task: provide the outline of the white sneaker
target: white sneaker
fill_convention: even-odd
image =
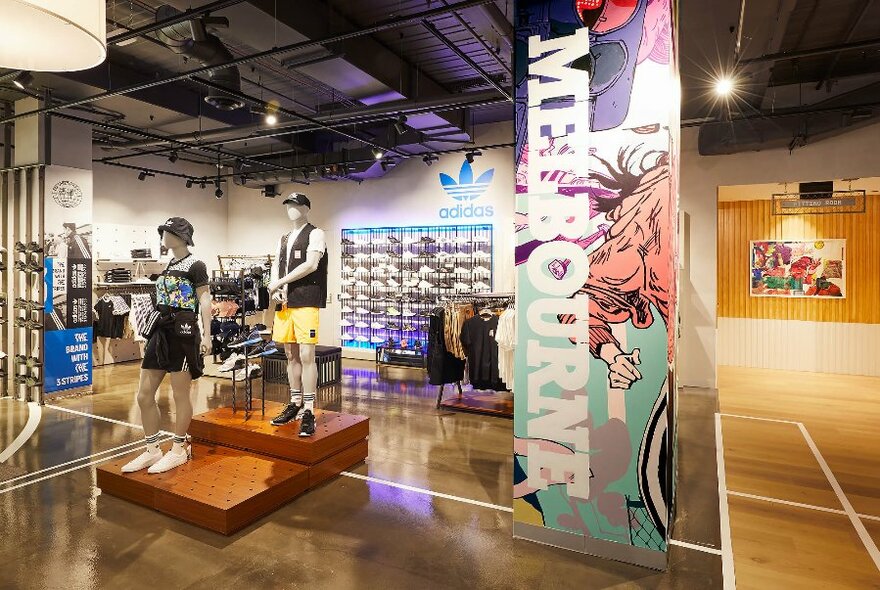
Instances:
[[[385,287],[384,283],[378,280],[372,280],[370,284],[371,287],[376,287],[380,288]]]
[[[454,287],[455,291],[461,292],[465,292],[470,290],[471,288],[470,286],[464,283],[460,282],[455,282]]]
[[[411,310],[407,309],[403,310],[402,315],[404,317],[413,317],[417,314]]]
[[[347,265],[342,268],[342,272],[346,274],[350,274],[355,272],[355,269]]]
[[[462,236],[459,236],[452,239],[452,243],[457,244],[466,244],[470,243],[471,240]]]
[[[344,327],[348,327],[353,325],[352,322],[347,319],[342,319],[340,322],[340,326]]]
[[[380,330],[385,328],[385,325],[379,322],[373,322],[370,327],[375,330]]]
[[[413,278],[415,279],[411,279],[404,281],[403,286],[406,287],[414,287],[418,286],[419,283],[418,279]]]
[[[191,457],[191,449],[190,445],[186,445],[182,452],[175,451],[173,447],[157,462],[147,469],[149,474],[157,474],[169,471],[186,463]]]
[[[342,300],[351,299],[352,297],[352,295],[350,293],[344,292],[339,295],[339,299]]]
[[[370,311],[365,308],[361,307],[357,307],[356,312],[356,313],[361,314],[368,314],[369,312]]]
[[[364,287],[368,286],[368,283],[362,280],[359,280],[354,283],[356,287]]]
[[[418,270],[419,274],[424,274],[435,273],[434,269],[425,265],[424,265]]]
[[[399,270],[396,266],[388,264],[386,268],[389,274],[390,273],[397,273],[400,271]]]
[[[473,256],[477,259],[489,259],[491,258],[491,254],[487,252],[480,250],[478,250],[473,253]]]
[[[232,371],[236,363],[240,359],[245,356],[238,353],[233,353],[218,369],[218,371],[223,372],[227,372]]]
[[[352,278],[345,278],[347,279],[342,279],[340,283],[343,285],[348,286],[355,284],[355,280]]]
[[[400,283],[399,283],[395,280],[393,278],[389,279],[388,279],[387,283],[388,287],[395,288],[396,288],[400,287]]]
[[[402,254],[402,258],[406,259],[410,259],[417,258],[418,256],[419,255],[410,251],[406,251]]]
[[[434,287],[434,285],[427,281],[423,280],[418,284],[418,288],[424,290],[428,290]]]
[[[457,252],[451,256],[453,257],[451,258],[459,260],[468,259],[472,256],[470,254],[463,252]]]
[[[369,301],[370,299],[369,297],[362,293],[360,295],[359,293],[355,299],[358,301]]]
[[[260,365],[252,363],[245,368],[240,369],[234,372],[233,376],[234,380],[239,381],[246,381],[250,379],[252,373],[261,369]]]
[[[371,253],[370,258],[374,260],[383,260],[388,258],[388,253],[376,252],[372,254]]]
[[[400,316],[401,312],[397,310],[397,309],[393,307],[389,307],[386,311],[386,314],[390,316]]]
[[[358,335],[355,339],[355,341],[360,342],[369,342],[369,338],[366,338],[368,337],[362,335]]]
[[[360,266],[359,266],[354,270],[355,274],[360,274],[369,273],[369,271],[366,267]]]
[[[490,275],[491,271],[487,268],[482,266],[478,266],[473,269],[473,274],[476,275],[482,275],[480,274]]]
[[[342,313],[350,313],[354,311],[354,310],[347,305],[345,305],[341,310]]]
[[[344,341],[350,341],[354,339],[354,338],[350,333],[344,332],[341,336],[341,340]]]
[[[121,473],[133,473],[152,466],[161,460],[163,455],[161,450],[157,446],[154,451],[146,450],[144,452],[121,468]]]
[[[442,251],[437,253],[436,254],[435,256],[438,261],[443,261],[453,256],[452,255],[451,253],[445,252]]]
[[[491,290],[491,286],[481,281],[479,281],[473,284],[473,286],[474,290],[487,291]]]
[[[366,322],[360,321],[359,321],[354,324],[355,329],[356,328],[361,329],[368,328],[369,326]]]
[[[472,272],[467,269],[462,267],[456,267],[453,272],[454,275],[470,275],[471,273]]]
[[[373,267],[371,270],[371,275],[374,276],[383,276],[385,273],[385,269],[380,266],[376,266],[378,267]]]
[[[368,253],[364,253],[360,252],[355,254],[354,254],[353,258],[357,260],[365,260],[370,258],[370,254]]]
[[[380,336],[374,336],[370,338],[370,342],[374,344],[380,344],[385,342],[385,338],[384,338]]]

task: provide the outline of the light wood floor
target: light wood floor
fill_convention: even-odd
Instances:
[[[718,382],[732,544],[737,588],[828,588],[880,589],[880,480],[880,378],[802,373],[720,366]],[[821,465],[824,459],[834,480],[840,485],[838,494]],[[858,516],[846,515],[847,501]]]

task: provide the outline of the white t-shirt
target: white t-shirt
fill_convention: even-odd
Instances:
[[[324,229],[314,228],[309,236],[309,242],[306,251],[312,251],[319,252],[325,255],[326,251],[326,241]],[[288,263],[295,256],[293,253],[293,246],[299,235],[305,226],[301,228],[293,231],[287,234],[287,257]],[[272,267],[272,280],[275,281],[279,279],[278,266],[277,258]],[[275,252],[280,253],[282,238],[278,242],[276,246]]]

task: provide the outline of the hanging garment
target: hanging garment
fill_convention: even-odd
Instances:
[[[479,315],[472,317],[464,323],[461,334],[461,341],[467,356],[469,380],[474,389],[486,389],[500,391],[505,390],[505,384],[501,382],[498,367],[498,345],[495,339],[498,323],[498,317],[493,314],[486,317]]]
[[[437,307],[432,311],[429,322],[427,360],[429,379],[430,385],[440,385],[462,381],[464,374],[464,362],[449,353],[446,348],[444,330],[445,313],[443,307]]]
[[[113,305],[113,309],[112,313],[115,315],[124,315],[129,313],[130,309],[129,305],[122,296],[118,295],[111,295],[110,300]]]
[[[105,295],[97,301],[93,308],[97,318],[94,324],[94,329],[96,337],[113,337],[114,327],[113,304],[109,297]]]
[[[507,389],[512,391],[514,387],[515,348],[517,335],[516,320],[516,313],[514,309],[506,309],[498,319],[498,327],[496,331],[495,338],[498,345],[499,375],[501,381],[505,384]]]
[[[135,336],[135,341],[145,341],[141,334],[146,327],[148,318],[155,308],[154,300],[152,295],[143,293],[132,294],[131,311],[130,309],[129,320],[134,330]]]
[[[474,311],[472,303],[449,303],[445,308],[445,318],[444,331],[446,347],[449,352],[456,357],[462,360],[466,360],[467,356],[460,339],[464,323],[474,316]]]

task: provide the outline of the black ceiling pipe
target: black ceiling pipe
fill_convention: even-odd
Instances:
[[[837,53],[847,51],[868,49],[874,47],[880,46],[880,38],[873,39],[849,43],[845,43],[828,46],[802,50],[798,50],[764,55],[756,58],[740,60],[739,66],[743,67],[763,63],[781,61]]]
[[[107,39],[107,45],[117,44],[127,40],[136,38],[158,30],[165,27],[188,21],[199,16],[227,8],[243,2],[245,0],[219,0],[197,8],[192,8],[174,15],[171,15],[150,25],[128,31],[125,33]]]
[[[446,14],[455,10],[460,10],[489,3],[494,0],[465,0],[447,7],[439,7],[411,15],[391,19],[354,31],[333,35],[325,38],[303,41],[241,57],[217,66],[207,66],[149,82],[100,93],[87,97],[14,115],[0,120],[0,125],[19,119],[57,111],[61,109],[91,103],[107,98],[118,96],[183,80],[208,72],[219,67],[230,67],[243,65],[260,59],[312,47],[340,42],[350,39],[421,22],[422,20]]]

